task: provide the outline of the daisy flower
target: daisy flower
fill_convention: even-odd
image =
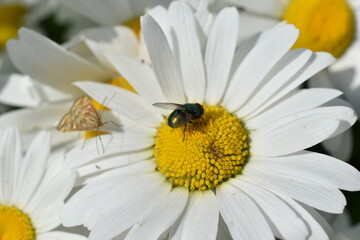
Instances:
[[[55,128],[63,115],[68,112],[74,100],[84,94],[71,84],[76,81],[86,80],[109,83],[132,90],[132,88],[123,77],[119,75],[104,55],[105,50],[143,58],[143,52],[140,46],[140,42],[137,36],[137,31],[125,26],[116,26],[112,27],[94,28],[85,30],[64,45],[60,45],[41,35],[31,30],[22,27],[18,34],[20,39],[8,41],[8,52],[15,66],[24,74],[13,74],[1,77],[4,85],[0,93],[0,101],[6,104],[28,108],[22,110],[14,111],[0,117],[0,123],[4,126],[19,126],[20,130],[30,138],[40,130],[45,128],[53,132],[54,138],[54,146],[58,146],[78,138],[76,134],[68,134],[58,133]]]
[[[18,126],[27,139],[31,139],[40,129],[47,129],[53,133],[53,146],[72,146],[75,140],[79,139],[77,133],[60,133],[55,128],[64,114],[68,112],[75,99],[84,94],[71,84],[76,81],[86,80],[109,83],[133,91],[133,87],[116,70],[104,55],[106,51],[138,57],[150,62],[145,46],[139,33],[140,25],[134,24],[137,20],[127,19],[123,26],[101,27],[84,30],[67,43],[63,45],[59,45],[47,38],[26,28],[19,30],[19,40],[13,40],[8,43],[8,51],[15,66],[26,75],[16,74],[5,76],[0,76],[1,81],[5,82],[0,94],[0,102],[15,106],[26,107],[26,109],[11,112],[0,117],[0,126]],[[199,9],[199,17],[202,17],[205,24],[210,15],[205,9],[207,5],[201,5]],[[96,130],[85,133],[85,138],[96,136]],[[153,11],[160,16],[164,9],[156,6]],[[102,106],[94,101],[95,107],[99,110]],[[138,13],[140,5],[136,5],[137,12]],[[142,10],[149,5],[149,1]],[[120,7],[119,2],[116,6]]]
[[[8,56],[6,53],[6,42],[9,40],[17,37],[17,33],[21,26],[25,26],[30,27],[36,29],[38,28],[37,23],[39,19],[40,19],[52,9],[54,9],[55,3],[48,0],[0,0],[0,73],[6,73],[12,72],[15,70],[13,65],[12,65]]]
[[[13,128],[8,128],[2,136],[0,147],[1,161],[0,180],[0,239],[7,240],[45,240],[56,239],[79,240],[86,240],[84,236],[54,230],[60,223],[60,213],[64,204],[65,199],[71,190],[74,184],[76,175],[71,171],[65,170],[62,158],[50,161],[49,157],[50,149],[50,134],[46,132],[42,132],[37,135],[31,144],[25,155],[22,154],[21,139],[18,130]]]
[[[358,23],[359,19],[360,7],[359,1],[355,0],[315,0],[311,1],[295,0],[262,0],[258,1],[236,0],[220,0],[244,8],[247,13],[260,20],[267,25],[275,22],[284,21],[295,25],[300,31],[300,35],[293,48],[302,47],[317,51],[325,51],[330,53],[337,58],[337,62],[319,74],[315,75],[310,83],[314,87],[331,87],[341,90],[354,107],[357,113],[360,114],[360,78],[358,73],[360,69],[360,65],[358,60],[360,48],[359,37],[360,32]],[[330,141],[326,141],[324,146],[331,154],[344,160],[348,160],[352,152],[352,133],[349,131]],[[343,144],[339,147],[339,143],[347,143]]]
[[[69,199],[64,208],[62,219],[64,226],[84,225],[91,231],[88,239],[111,239],[115,237],[130,239],[157,239],[164,236],[174,239],[223,239],[230,236],[235,239],[271,239],[275,236],[282,239],[327,239],[332,232],[313,208],[332,213],[341,213],[347,201],[339,189],[355,191],[360,189],[360,172],[346,163],[325,155],[304,150],[309,147],[346,130],[357,120],[352,108],[341,106],[324,107],[325,103],[339,96],[341,92],[331,89],[313,89],[301,90],[296,88],[311,76],[334,62],[334,58],[326,53],[302,49],[290,50],[299,35],[293,25],[282,24],[255,36],[237,46],[239,17],[235,8],[226,8],[216,16],[206,36],[192,10],[185,2],[174,1],[162,17],[168,22],[158,22],[148,13],[141,21],[145,42],[150,55],[153,69],[139,59],[112,53],[107,54],[108,59],[130,83],[138,94],[101,83],[81,82],[75,84],[96,100],[116,94],[108,107],[118,113],[123,126],[122,131],[103,136],[106,153],[98,156],[94,138],[83,148],[75,148],[67,154],[67,165],[76,168],[81,177],[92,176],[86,180],[82,189]],[[155,108],[151,104],[160,102],[201,104],[204,111],[196,104],[199,118],[191,121],[186,127],[171,128],[168,123],[170,111]]]

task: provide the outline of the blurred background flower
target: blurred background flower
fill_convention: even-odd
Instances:
[[[63,156],[51,157],[50,147],[50,141],[51,135],[45,131],[41,132],[34,138],[25,154],[23,154],[21,143],[21,136],[16,128],[7,128],[0,140],[0,232],[0,239],[22,240],[51,239],[86,240],[84,236],[70,233],[65,230],[61,231],[55,230],[61,223],[59,217],[66,198],[74,186],[76,175],[73,171],[65,168]]]

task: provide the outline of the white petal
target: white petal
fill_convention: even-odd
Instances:
[[[309,87],[314,88],[332,88],[336,89],[337,88],[334,84],[332,80],[333,77],[329,71],[329,68],[327,68],[312,76],[311,78],[308,83],[309,83]]]
[[[175,2],[169,6],[169,11],[170,21],[172,22],[173,30],[177,40],[181,71],[186,94],[188,102],[196,102],[194,101],[202,102],[205,94],[205,87],[206,81],[202,53],[198,35],[197,27],[193,13],[190,7],[185,2]]]
[[[182,79],[179,63],[171,50],[168,42],[163,32],[157,22],[149,15],[145,15],[145,16],[141,18],[141,22],[142,30],[147,48],[149,52],[154,69],[158,80],[168,101],[172,102],[185,103],[185,96]]]
[[[116,205],[117,201],[106,202],[106,199],[113,199],[117,198],[121,199],[124,195],[122,191],[129,186],[132,186],[138,190],[139,185],[144,188],[142,180],[146,180],[149,185],[145,189],[158,184],[157,182],[149,181],[149,179],[153,179],[153,176],[148,176],[154,172],[154,164],[149,161],[142,161],[142,162],[134,164],[114,170],[108,171],[98,176],[90,178],[85,183],[86,185],[73,196],[70,199],[66,204],[62,212],[62,221],[65,226],[72,226],[81,224],[85,224],[86,219],[97,221],[97,218],[103,210]],[[118,181],[122,179],[125,181]],[[124,202],[127,199],[123,199]]]
[[[130,20],[138,16],[134,14],[131,8],[131,1],[116,1],[112,0],[104,2],[100,2],[95,0],[76,0],[72,1],[66,0],[61,1],[69,8],[94,21],[100,25],[115,25],[123,23],[125,21]]]
[[[179,239],[189,239],[200,240],[202,239],[207,240],[216,239],[217,229],[218,228],[219,212],[217,205],[215,194],[211,191],[206,191],[204,192],[199,191],[195,192],[192,192],[190,196],[188,206],[184,215],[177,229],[172,229],[170,233],[170,238],[174,240]]]
[[[203,46],[205,45],[206,37],[204,36],[208,36],[213,22],[214,16],[213,12],[210,12],[208,8],[208,1],[206,0],[200,0],[199,3],[198,7],[195,10],[195,14],[198,24],[199,22],[200,27],[199,31],[201,46]]]
[[[51,144],[51,137],[48,132],[42,131],[35,138],[27,151],[21,166],[19,166],[19,170],[18,185],[16,189],[14,189],[14,200],[20,208],[24,208],[28,202],[35,192],[40,182],[43,177],[44,172],[46,168],[48,157],[50,152]]]
[[[246,167],[243,174],[247,179],[264,187],[271,189],[271,191],[282,193],[296,200],[323,211],[334,213],[341,213],[346,205],[346,200],[342,193],[336,187],[322,184],[316,183],[295,177],[287,177],[280,174],[266,172],[261,170],[258,170],[256,165],[252,166],[250,162]]]
[[[246,181],[246,177],[240,177],[229,182],[250,196],[267,216],[280,234],[278,237],[284,239],[305,239],[310,234],[306,226],[299,216],[284,202],[275,195],[268,191],[250,182]]]
[[[257,129],[268,125],[268,124],[288,115],[303,111],[312,109],[320,106],[321,105],[342,94],[341,92],[335,89],[315,89],[314,88],[310,89],[296,90],[291,93],[284,99],[278,103],[272,106],[264,112],[254,117],[249,118],[245,117],[244,119],[246,122],[248,128],[253,129]],[[240,117],[240,112],[236,114]]]
[[[339,135],[329,139],[322,142],[322,145],[325,149],[328,152],[333,156],[344,161],[349,161],[353,151],[353,137],[352,130],[348,130],[343,133]]]
[[[291,80],[294,75],[304,66],[312,55],[312,53],[310,50],[302,49],[296,49],[290,51],[284,55],[282,59],[276,64],[266,77],[264,84],[244,106],[239,110],[237,114],[241,116],[245,116],[252,115],[252,112],[258,112],[258,109],[273,97],[274,94]]]
[[[333,134],[339,125],[339,121],[332,115],[320,114],[315,114],[299,118],[295,115],[295,120],[288,121],[284,124],[282,121],[278,121],[254,132],[251,136],[252,141],[251,146],[251,151],[254,156],[279,156],[299,151],[312,146],[324,140],[332,134]]]
[[[171,22],[169,21],[169,17],[170,18],[168,9],[166,9],[162,6],[157,6],[153,8],[148,10],[147,13],[148,14],[152,16],[154,20],[158,23],[161,29],[165,35],[171,49],[173,49],[174,44],[173,41],[174,41],[173,37],[173,33],[171,27]],[[143,39],[142,39],[143,41],[145,40]]]
[[[32,109],[20,109],[5,113],[0,116],[0,126],[11,126],[18,127],[21,132],[22,136],[23,144],[23,149],[26,150],[29,146],[34,137],[39,133],[41,129],[46,129],[52,133],[52,146],[55,147],[62,146],[77,139],[78,137],[78,133],[64,133],[60,132],[55,128],[64,114],[69,111],[71,106],[72,102],[62,104],[45,106]],[[0,127],[0,135],[4,129]]]
[[[126,153],[132,151],[142,150],[154,145],[154,138],[146,137],[139,135],[129,134],[125,133],[123,134],[112,134],[102,135],[86,141],[83,148],[81,145],[73,149],[67,154],[66,158],[68,163],[73,167],[78,167],[101,157],[104,156],[115,153],[121,154],[122,153]]]
[[[307,211],[298,203],[289,197],[285,195],[278,193],[276,193],[280,198],[290,206],[293,210],[297,212],[298,215],[306,222],[308,227],[311,234],[307,239],[310,240],[317,240],[322,239],[326,240],[330,238],[329,237],[320,224],[316,221],[311,214]]]
[[[358,62],[360,55],[359,53],[360,49],[360,43],[357,39],[338,60],[338,61],[329,68],[330,76],[333,83],[337,88],[344,92],[346,97],[354,106],[358,114],[360,114],[360,96],[359,92],[360,86],[360,66]]]
[[[151,106],[152,103],[147,102],[136,94],[124,89],[106,84],[97,83],[93,82],[78,82],[74,84],[79,87],[98,102],[102,102],[106,99],[112,99],[107,103],[107,107],[131,119],[136,121],[139,125],[143,125],[153,127],[158,127],[159,123],[163,121],[163,117],[155,111],[153,106]]]
[[[239,40],[241,41],[247,38],[252,35],[259,33],[260,31],[264,31],[271,28],[275,26],[279,23],[278,19],[275,19],[264,16],[258,15],[243,11],[240,11],[239,14],[240,17],[239,22]]]
[[[233,111],[239,108],[253,95],[255,90],[262,82],[265,76],[286,53],[294,43],[296,41],[298,34],[298,30],[292,25],[280,24],[275,27],[261,33],[255,45],[239,65],[231,80],[226,93],[223,104],[228,110]]]
[[[320,184],[331,185],[336,186],[337,188],[349,191],[356,191],[360,189],[360,172],[349,164],[324,154],[312,152],[303,151],[298,153],[281,157],[254,157],[251,159],[252,163],[256,165],[256,169],[262,169],[268,172],[277,173],[286,176],[295,176],[317,182]]]
[[[154,206],[150,215],[137,222],[132,228],[126,237],[126,240],[149,239],[158,239],[160,235],[168,229],[175,221],[183,211],[187,203],[189,194],[187,189],[175,188],[169,193],[171,194],[164,195],[162,199]]]
[[[20,40],[13,40],[8,43],[8,50],[12,60],[17,67],[23,72],[40,82],[51,86],[67,93],[80,94],[79,90],[73,87],[71,83],[75,81],[85,80],[104,81],[110,77],[104,70],[100,68],[72,53],[48,39],[30,30],[24,28],[19,31]]]
[[[262,0],[255,2],[251,0],[227,0],[227,2],[231,3],[240,7],[243,7],[246,11],[253,12],[257,14],[268,16],[270,18],[274,18],[279,19],[282,17],[284,10],[285,10],[288,3],[287,1],[271,0]]]
[[[238,189],[234,187],[229,184],[222,184],[217,190],[216,197],[217,195],[218,206],[221,214],[228,227],[231,234],[234,239],[274,239],[273,235],[270,228],[263,215],[256,205],[248,196]]]
[[[339,122],[339,125],[332,135],[327,138],[331,138],[340,134],[349,129],[357,120],[356,114],[350,105],[345,101],[341,99],[337,98],[323,105],[326,107],[320,107],[297,113],[276,121],[284,123],[282,120],[287,121],[291,119],[295,119],[315,114],[325,114],[334,116]]]
[[[141,60],[118,54],[107,53],[107,57],[117,70],[134,88],[139,94],[142,97],[151,103],[160,102],[165,102],[166,99],[162,90],[157,80],[153,70],[149,65],[145,63]]]
[[[228,8],[221,11],[216,18],[214,22],[207,41],[205,56],[205,62],[207,78],[206,101],[209,104],[215,105],[222,99],[226,86],[227,86],[232,62],[234,56],[239,26],[239,16],[235,8]]]
[[[63,115],[68,112],[73,102],[69,102],[63,104],[51,105],[43,107],[39,107],[34,109],[24,109],[12,111],[1,115],[0,120],[0,126],[18,126],[20,131],[29,131],[37,129],[46,129],[55,127],[59,122]]]
[[[54,229],[60,225],[60,218],[59,218],[61,210],[64,204],[60,201],[58,201],[54,203],[46,203],[40,208],[35,212],[28,214],[31,216],[34,227],[39,233],[44,233]]]
[[[60,172],[55,176],[51,179],[47,181],[42,181],[36,192],[29,203],[24,209],[25,211],[30,213],[31,216],[34,216],[34,220],[38,220],[37,224],[39,229],[43,231],[51,229],[51,226],[48,225],[48,219],[55,216],[58,220],[57,226],[61,223],[59,217],[62,209],[62,205],[64,200],[74,186],[76,175],[70,171],[65,170]]]
[[[119,155],[111,157],[107,157],[106,159],[97,161],[93,163],[91,163],[77,169],[79,176],[85,176],[99,172],[102,172],[106,170],[121,167],[135,163],[143,160],[152,158],[154,153],[152,149],[148,150],[146,150],[138,152],[132,153],[126,153],[122,155]],[[68,163],[69,166],[75,164],[70,160]]]
[[[21,138],[19,132],[16,128],[7,128],[2,137],[0,145],[0,158],[1,162],[0,175],[0,203],[7,205],[12,203],[13,199],[13,192],[16,188],[18,184],[18,180],[19,176],[18,174],[18,170],[21,165],[22,159],[22,153]]]
[[[334,239],[334,232],[332,228],[324,218],[314,209],[310,207],[305,205],[306,204],[301,204],[304,209],[318,222],[325,231],[329,238],[330,239]]]
[[[99,181],[109,181],[109,183],[116,178],[134,178],[134,180],[136,180],[135,178],[144,176],[144,175],[153,173],[156,168],[156,164],[153,158],[141,161],[126,166],[111,170],[112,171],[107,171],[102,174],[98,175],[99,176],[88,177],[84,183],[84,184],[88,184],[90,183],[96,185],[98,180]]]
[[[124,54],[130,56],[138,56],[138,46],[139,42],[136,36],[132,30],[126,27],[120,26],[106,28],[105,27],[89,29],[84,31],[79,34],[84,40],[86,44],[101,63],[111,69],[112,67],[111,65],[105,56],[106,51],[110,51],[115,54]]]
[[[64,232],[56,231],[50,231],[52,232],[48,232],[39,234],[36,236],[38,240],[66,240],[84,240],[88,239],[84,236],[81,236],[81,235]]]
[[[95,212],[98,212],[97,216],[101,213],[102,221],[94,221],[94,216],[91,217],[90,222],[85,222],[92,230],[89,236],[89,240],[96,239],[109,239],[117,235],[133,225],[137,222],[142,219],[145,214],[146,216],[152,207],[161,199],[170,193],[170,185],[163,184],[163,176],[159,177],[158,173],[153,175],[158,179],[142,179],[147,181],[140,184],[137,180],[135,187],[134,184],[128,186],[118,193],[116,206],[109,208],[102,208]],[[149,184],[149,181],[156,181],[161,185],[153,184]],[[120,197],[125,191],[127,193],[125,197]],[[114,198],[109,198],[106,200],[113,201]]]
[[[38,92],[37,92],[35,84],[29,76],[25,75],[15,74],[9,75],[1,75],[0,78],[1,84],[4,84],[1,89],[0,96],[0,101],[3,103],[14,106],[29,107],[33,107],[38,105],[41,99]]]
[[[330,65],[335,62],[335,58],[328,53],[322,52],[315,52],[303,67],[292,77],[287,81],[285,85],[277,88],[275,94],[273,94],[271,98],[253,112],[254,115],[258,113],[263,111],[270,106],[293,90],[297,88],[304,82],[317,73]]]
[[[95,22],[101,25],[113,25],[112,18],[111,20],[112,14],[101,14],[101,13],[98,8],[93,8],[91,3],[90,1],[78,0],[60,0],[60,2],[73,11]],[[88,2],[89,4],[86,3]]]

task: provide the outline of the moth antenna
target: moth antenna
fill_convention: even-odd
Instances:
[[[99,114],[100,122],[103,114],[103,112],[104,112],[106,107],[105,104],[107,97],[106,95],[105,97],[101,104],[101,108],[99,110]]]
[[[102,105],[102,107],[99,111],[100,120],[102,118],[103,112],[104,112],[106,107],[111,101],[115,96],[117,94],[116,92],[108,99],[110,100],[106,102],[107,98],[107,96],[105,97],[101,105]]]

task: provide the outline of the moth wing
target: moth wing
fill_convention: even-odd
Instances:
[[[66,132],[69,131],[74,131],[93,130],[98,128],[102,124],[99,116],[97,110],[93,106],[90,98],[86,97],[81,97],[74,103],[70,110],[70,112],[65,115],[61,120],[57,128],[60,131]]]
[[[181,110],[183,108],[181,107],[182,105],[175,103],[154,103],[153,106],[164,109],[171,110],[177,110],[177,109]]]

